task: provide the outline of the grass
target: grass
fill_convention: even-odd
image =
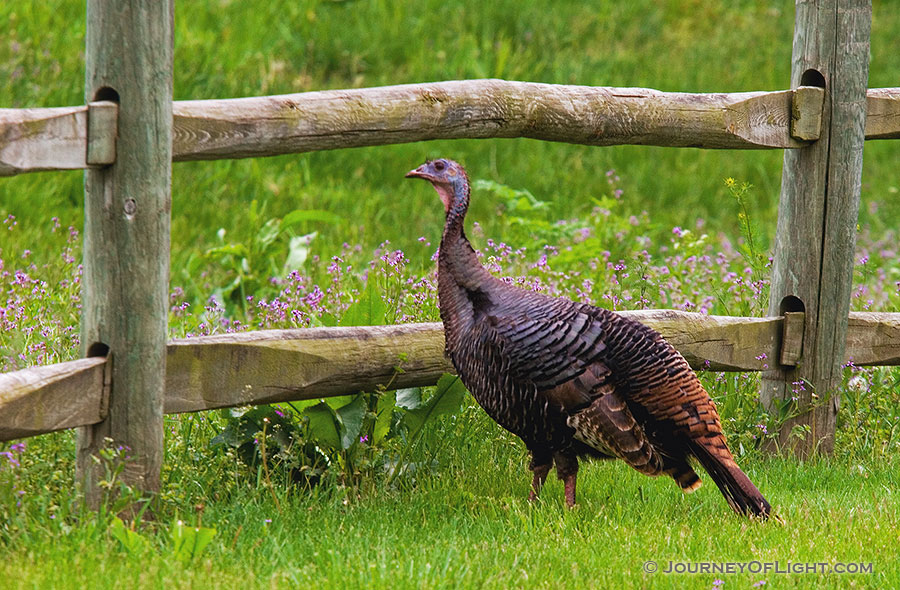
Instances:
[[[453,8],[433,0],[408,5],[385,1],[325,2],[176,2],[175,99],[218,98],[489,76],[553,83],[647,87],[670,91],[731,92],[788,88],[793,9],[791,2],[706,2],[701,11],[691,2],[557,3],[549,13],[539,2],[456,3]],[[767,244],[773,234],[782,155],[777,151],[708,151],[627,146],[601,149],[518,140],[496,141],[448,141],[251,160],[176,164],[173,175],[173,268],[183,267],[190,254],[213,244],[219,227],[231,232],[241,217],[232,213],[252,200],[267,201],[274,217],[298,208],[330,209],[345,218],[338,226],[318,228],[324,251],[334,251],[344,240],[373,247],[386,238],[404,250],[441,221],[439,208],[419,208],[415,189],[401,175],[428,156],[447,155],[464,162],[475,177],[527,188],[553,205],[556,218],[585,211],[608,169],[623,171],[624,189],[635,209],[671,210],[671,225],[690,226],[697,216],[736,236],[737,208],[727,200],[720,180],[729,175],[760,188],[753,210]],[[83,103],[83,3],[69,0],[47,10],[35,5],[8,2],[0,10],[0,18],[11,23],[0,49],[0,107],[55,106]],[[27,175],[0,183],[0,214],[9,211],[34,228],[53,216],[80,227],[82,192],[80,172]],[[897,142],[870,142],[865,153],[863,204],[880,203],[878,215],[863,207],[862,221],[884,227],[887,219],[898,216]],[[899,17],[888,2],[874,2],[870,87],[895,85],[900,59],[893,45]],[[490,208],[482,203],[473,213],[487,221]]]
[[[291,448],[249,468],[235,448],[211,443],[232,419],[217,413],[167,417],[165,487],[152,504],[157,518],[136,527],[142,541],[120,541],[110,512],[85,513],[74,490],[74,434],[58,433],[0,447],[0,570],[11,587],[263,587],[615,587],[632,588],[699,587],[895,587],[900,577],[893,544],[899,536],[900,393],[896,370],[847,368],[835,457],[806,462],[762,455],[757,447],[778,422],[755,404],[756,376],[701,374],[718,403],[737,459],[784,518],[785,525],[749,523],[732,515],[712,483],[685,497],[669,481],[648,479],[617,463],[587,465],[581,473],[578,508],[565,510],[560,482],[551,480],[538,504],[525,502],[529,480],[523,448],[467,401],[462,410],[428,423],[418,439],[402,428],[399,408],[388,436],[329,453],[326,469]],[[361,317],[352,302],[383,293],[377,312],[386,321],[435,320],[432,259],[442,220],[440,207],[428,189],[401,176],[429,155],[459,158],[483,184],[474,192],[470,234],[491,268],[536,288],[614,308],[666,307],[736,315],[763,315],[767,296],[766,253],[774,235],[781,157],[778,151],[734,152],[636,147],[594,148],[522,140],[438,142],[237,161],[185,163],[173,167],[172,335],[313,325]],[[460,2],[312,1],[300,2],[176,2],[176,99],[218,98],[489,76],[540,82],[649,87],[672,91],[731,92],[788,88],[792,2],[696,2],[689,0],[583,3]],[[80,173],[40,173],[0,181],[0,371],[77,357],[83,178]],[[0,4],[0,107],[55,106],[82,103],[84,3],[68,1]],[[899,142],[868,142],[852,308],[896,312],[900,299],[896,233]],[[871,574],[652,574],[642,571],[647,560],[667,562],[872,562]],[[869,87],[895,86],[900,58],[894,47],[900,16],[889,2],[875,0]],[[172,521],[216,529],[209,545],[192,558],[176,552]],[[312,208],[333,213],[281,228],[273,242],[264,237],[267,221]],[[311,488],[293,483],[296,469],[322,469],[321,482]],[[126,451],[110,451],[108,487],[114,491]],[[248,274],[239,258],[214,248],[237,244],[251,252]],[[292,277],[282,265],[291,253],[306,258]],[[310,246],[291,249],[291,238],[315,233]],[[299,415],[292,415],[297,433],[316,442]],[[517,204],[525,189],[533,197],[532,208]]]
[[[249,487],[205,504],[202,526],[217,528],[216,537],[208,550],[188,564],[172,559],[164,522],[141,532],[151,540],[150,548],[130,553],[90,516],[74,526],[46,521],[8,548],[0,569],[15,587],[205,587],[284,587],[351,588],[514,587],[659,588],[684,587],[711,588],[715,579],[725,579],[724,588],[748,588],[763,579],[768,587],[892,587],[900,575],[892,550],[900,529],[896,454],[870,473],[849,460],[821,460],[805,463],[779,458],[743,461],[749,475],[768,493],[786,525],[749,523],[732,515],[711,482],[691,496],[683,496],[669,480],[645,478],[620,463],[589,464],[582,471],[577,509],[565,509],[560,482],[551,479],[536,505],[525,500],[529,479],[521,446],[475,413],[452,425],[448,419],[432,434],[455,438],[430,472],[394,488],[380,487],[358,498],[337,487],[310,492],[278,488],[278,507],[269,495]],[[664,570],[670,562],[779,562],[781,570],[793,563],[872,563],[872,574],[672,574],[643,572],[644,562],[653,560]],[[187,483],[177,478],[167,485],[178,487]],[[193,523],[195,514],[182,514],[181,518]]]
[[[291,586],[340,587],[556,587],[562,583],[591,587],[707,587],[742,588],[765,581],[767,586],[892,587],[900,576],[890,545],[900,532],[897,490],[900,397],[895,370],[851,368],[842,395],[836,456],[807,462],[761,455],[757,447],[778,421],[762,413],[753,398],[759,380],[751,374],[700,373],[717,402],[739,462],[776,508],[785,525],[750,523],[732,514],[711,481],[693,496],[683,496],[670,481],[645,478],[620,463],[590,464],[582,470],[577,510],[564,508],[560,483],[552,479],[537,505],[526,502],[529,479],[523,445],[491,422],[469,398],[461,411],[430,422],[417,440],[398,427],[379,444],[358,444],[334,453],[317,486],[297,485],[293,468],[321,469],[321,463],[307,462],[303,444],[272,445],[279,435],[270,430],[268,467],[242,462],[239,449],[212,443],[231,419],[217,412],[169,417],[166,421],[166,457],[162,493],[152,501],[156,519],[135,528],[144,541],[128,545],[117,538],[108,503],[100,514],[85,513],[71,484],[74,477],[74,433],[66,432],[39,437],[0,454],[0,542],[6,553],[0,567],[14,587],[146,586],[173,587]],[[503,232],[514,246],[490,240],[476,226],[471,230],[488,266],[509,273],[533,288],[594,300],[608,307],[676,307],[754,315],[764,306],[766,283],[749,264],[753,254],[692,230],[673,228],[666,242],[652,243],[644,233],[656,223],[651,216],[628,216],[613,179],[601,204],[585,217],[552,224],[542,201],[531,201],[532,210],[511,210],[523,193],[500,186],[476,189],[475,198],[486,199],[492,191],[505,210]],[[432,267],[415,261],[434,247],[422,242],[414,251],[345,249],[338,260],[310,262],[306,274],[289,277],[243,312],[239,306],[193,305],[173,295],[172,332],[206,333],[243,328],[303,325],[350,314],[353,302],[372,297],[388,321],[435,319]],[[76,355],[78,342],[64,337],[77,322],[78,235],[60,228],[47,233],[70,242],[52,264],[12,272],[23,261],[12,259],[3,278],[4,364],[7,368]],[[854,308],[894,308],[900,294],[883,273],[894,273],[896,240],[861,235]],[[642,569],[652,559],[664,570],[669,564],[734,563],[861,563],[872,572],[859,574],[810,573],[650,574]],[[179,558],[170,534],[176,518],[214,532],[209,546],[193,557]],[[111,491],[126,453],[118,452],[107,463]],[[229,282],[231,276],[213,268],[206,274],[215,285]],[[395,478],[389,468],[402,455],[406,468]],[[316,440],[299,421],[300,443]],[[614,243],[613,252],[596,253],[599,243]],[[365,283],[353,269],[368,269]],[[262,438],[254,428],[246,440]]]

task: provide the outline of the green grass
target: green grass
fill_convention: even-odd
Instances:
[[[311,2],[176,2],[175,99],[218,98],[491,76],[552,83],[647,87],[670,91],[729,92],[788,88],[793,14],[792,2],[650,2],[556,3],[551,10],[539,3],[419,2],[409,4],[383,1]],[[176,164],[173,175],[173,267],[183,266],[189,254],[214,243],[216,230],[241,223],[237,212],[252,199],[268,201],[272,215],[280,216],[295,208],[325,208],[343,215],[345,223],[321,229],[320,244],[327,253],[346,240],[372,247],[386,239],[405,249],[440,223],[439,207],[422,207],[418,190],[401,175],[428,156],[446,155],[464,162],[474,176],[528,189],[553,205],[558,218],[585,210],[602,185],[608,169],[619,170],[633,210],[668,210],[672,225],[690,226],[700,216],[727,234],[737,235],[737,209],[727,200],[720,180],[728,175],[760,189],[753,210],[767,241],[773,236],[781,163],[779,151],[709,151],[639,147],[591,148],[518,140],[494,141],[447,141],[241,161]],[[83,2],[56,2],[52,10],[33,3],[4,3],[0,18],[11,23],[0,46],[0,107],[54,106],[83,103]],[[82,191],[80,172],[29,175],[0,182],[0,214],[13,213],[34,228],[53,216],[80,226]],[[900,213],[895,163],[900,157],[898,142],[872,142],[866,147],[863,195],[863,222],[883,225]],[[889,2],[874,2],[870,87],[895,86],[900,63],[894,40],[900,18]],[[472,212],[489,225],[489,205],[481,204]],[[868,203],[882,204],[878,214],[869,214]]]
[[[843,388],[835,457],[805,462],[759,453],[759,424],[773,426],[755,404],[756,377],[701,375],[718,404],[739,462],[785,520],[785,525],[749,523],[732,514],[710,479],[698,493],[684,497],[670,481],[643,477],[620,463],[589,464],[581,471],[578,508],[565,510],[560,483],[553,479],[536,505],[525,501],[529,480],[523,447],[472,406],[429,424],[420,440],[409,442],[402,431],[360,459],[345,451],[312,490],[290,483],[285,462],[274,462],[271,486],[261,468],[249,469],[231,449],[209,445],[226,421],[216,413],[167,418],[164,488],[152,505],[158,519],[137,529],[147,541],[130,550],[114,536],[110,515],[85,513],[74,490],[74,434],[58,433],[29,440],[16,468],[0,455],[0,572],[10,587],[470,587],[707,588],[748,588],[764,579],[766,587],[897,587],[900,581],[895,545],[900,535],[898,373],[887,369],[847,372],[863,381]],[[220,330],[221,309],[203,310],[209,296],[233,278],[232,262],[202,254],[223,241],[259,247],[258,232],[265,222],[297,209],[324,209],[341,217],[338,223],[303,222],[260,250],[255,299],[275,296],[266,273],[282,268],[290,235],[319,232],[302,272],[328,286],[327,263],[339,253],[353,269],[338,287],[329,314],[366,293],[358,272],[369,267],[373,249],[385,241],[405,252],[408,263],[396,274],[373,263],[380,283],[405,302],[389,318],[437,319],[433,303],[411,304],[406,279],[428,278],[432,253],[441,227],[441,208],[428,188],[401,177],[428,156],[449,156],[466,163],[472,177],[528,191],[547,206],[536,213],[514,211],[488,190],[475,191],[470,219],[481,224],[472,238],[510,274],[527,275],[573,297],[589,277],[597,304],[639,308],[644,290],[652,307],[675,307],[709,298],[711,312],[759,316],[765,307],[765,286],[752,286],[757,271],[742,273],[754,253],[735,253],[743,239],[738,203],[722,179],[753,184],[744,202],[763,255],[774,235],[782,155],[779,151],[709,151],[639,147],[589,148],[524,140],[435,142],[248,160],[175,164],[173,169],[172,288],[183,287],[187,312],[172,312],[172,335]],[[683,0],[544,4],[523,2],[351,1],[249,2],[176,0],[175,99],[219,98],[490,76],[551,83],[648,87],[669,91],[730,92],[788,88],[793,2]],[[77,354],[78,270],[67,256],[79,257],[78,239],[55,225],[82,227],[82,173],[35,173],[0,181],[0,308],[0,326],[0,358],[6,369],[72,358]],[[0,4],[0,107],[60,106],[83,103],[84,2],[61,0],[51,4],[12,2]],[[896,244],[899,141],[866,144],[859,242],[869,261],[857,265],[853,308],[896,311],[900,299]],[[872,574],[650,574],[641,570],[647,560],[685,562],[872,562]],[[900,14],[889,1],[875,0],[869,87],[896,86],[900,63],[896,42]],[[211,545],[187,562],[175,558],[169,529],[174,519],[217,529]],[[230,319],[285,328],[282,324],[229,305]],[[399,453],[416,469],[391,478],[381,467]],[[510,257],[485,247],[488,237],[529,251]],[[533,266],[545,243],[561,247],[546,269]],[[11,273],[21,268],[43,283],[14,285]],[[730,269],[748,280],[738,285],[722,278]],[[581,243],[572,234],[583,225],[594,233]],[[672,236],[675,226],[692,229],[684,238]],[[608,169],[621,177],[613,186],[607,180]],[[577,218],[565,228],[552,222]],[[629,270],[611,268],[620,258]]]
[[[577,508],[564,508],[561,483],[552,478],[535,505],[525,500],[530,479],[521,445],[483,417],[470,413],[465,422],[445,420],[434,431],[425,447],[438,444],[440,435],[454,438],[435,459],[434,467],[394,487],[379,485],[358,497],[348,488],[318,488],[311,493],[277,488],[278,507],[264,487],[254,489],[244,474],[234,474],[242,484],[227,483],[220,499],[198,498],[206,503],[201,525],[218,530],[213,542],[200,557],[186,564],[172,559],[167,520],[142,530],[151,547],[130,554],[95,517],[87,516],[73,525],[47,520],[29,530],[5,551],[0,570],[14,587],[205,587],[427,588],[460,587],[711,588],[715,579],[725,580],[724,588],[747,588],[763,579],[767,588],[804,587],[895,587],[900,571],[893,552],[900,529],[899,465],[895,454],[869,471],[846,459],[800,462],[790,459],[744,460],[746,471],[768,495],[785,524],[750,523],[733,515],[710,480],[696,493],[686,497],[667,479],[649,479],[618,463],[592,463],[582,467]],[[653,560],[664,570],[670,562],[778,562],[783,570],[791,563],[872,563],[871,574],[686,574],[644,573],[644,562]],[[167,485],[179,489],[190,487],[189,475],[172,477]],[[192,524],[196,517],[189,513],[179,516]]]

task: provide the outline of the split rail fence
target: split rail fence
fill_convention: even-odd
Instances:
[[[809,437],[792,443],[801,455],[832,447],[842,365],[900,365],[900,313],[850,313],[849,306],[864,139],[900,139],[900,88],[867,89],[871,4],[866,0],[797,1],[790,91],[725,94],[668,93],[645,89],[568,86],[492,80],[472,80],[224,100],[172,101],[173,0],[87,0],[86,106],[0,110],[0,176],[44,170],[85,169],[85,202],[82,359],[0,375],[0,441],[78,427],[78,476],[90,504],[98,499],[93,457],[108,437],[131,448],[136,461],[128,464],[124,479],[143,490],[158,490],[163,451],[163,414],[347,394],[372,389],[393,380],[393,387],[427,386],[453,369],[444,357],[441,324],[264,331],[167,341],[171,162],[251,157],[448,138],[527,138],[600,146],[627,144],[706,148],[785,150],[768,318],[721,317],[662,310],[629,313],[662,333],[695,367],[719,371],[762,371],[761,401],[771,408],[794,395],[792,383],[803,382],[798,415],[782,430],[783,443],[794,424],[809,424]],[[402,355],[403,373],[394,374]]]

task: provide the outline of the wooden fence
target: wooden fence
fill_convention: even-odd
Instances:
[[[769,313],[765,318],[719,317],[664,310],[628,313],[663,333],[696,369],[763,372],[762,401],[770,408],[793,395],[792,383],[803,382],[798,415],[781,433],[798,423],[810,425],[810,436],[794,445],[801,455],[831,447],[842,366],[850,358],[857,365],[900,365],[900,314],[849,313],[849,302],[864,139],[900,139],[900,88],[866,90],[871,6],[867,0],[797,1],[790,91],[725,94],[667,93],[637,88],[601,88],[487,80],[473,80],[225,100],[172,101],[172,0],[87,0],[86,106],[37,109],[0,109],[0,176],[43,170],[85,169],[85,203],[82,359],[0,375],[0,441],[78,426],[78,477],[91,504],[99,498],[92,458],[107,437],[131,448],[135,460],[126,467],[125,481],[145,490],[158,490],[163,446],[162,414],[356,393],[391,381],[396,388],[431,384],[452,368],[444,357],[441,324],[265,331],[166,341],[169,244],[171,162],[259,156],[447,138],[530,138],[599,146],[625,144],[738,149],[785,149]]]

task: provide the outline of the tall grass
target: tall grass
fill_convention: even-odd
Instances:
[[[578,3],[462,2],[308,1],[296,2],[176,2],[175,99],[218,98],[489,76],[553,83],[648,87],[671,91],[723,92],[782,89],[788,87],[793,13],[792,2],[706,2],[701,6],[686,2]],[[729,175],[759,188],[752,208],[765,246],[773,235],[781,159],[779,151],[709,151],[639,147],[591,148],[518,140],[497,141],[450,141],[230,162],[178,163],[173,178],[173,264],[180,268],[192,251],[214,244],[216,230],[240,224],[239,210],[253,199],[268,201],[272,215],[280,216],[295,208],[329,209],[343,215],[345,223],[322,229],[321,243],[329,252],[346,239],[373,247],[385,239],[405,249],[439,221],[439,211],[417,206],[414,188],[399,181],[401,174],[428,155],[449,155],[465,163],[475,176],[529,189],[552,205],[556,218],[586,211],[602,183],[602,173],[611,168],[621,171],[633,210],[651,209],[671,211],[671,225],[689,226],[697,215],[725,232],[737,236],[737,208],[726,197],[720,180]],[[70,0],[55,3],[52,10],[33,3],[4,3],[0,17],[9,24],[0,47],[0,107],[53,106],[83,103],[83,3]],[[0,182],[0,214],[13,213],[33,228],[53,216],[80,226],[81,173],[33,174]],[[863,207],[863,221],[880,225],[896,214],[898,142],[880,142],[866,146],[863,200],[883,203],[878,215]],[[900,62],[894,40],[899,18],[889,3],[875,2],[870,87],[895,85]],[[486,202],[474,211],[489,225]]]

